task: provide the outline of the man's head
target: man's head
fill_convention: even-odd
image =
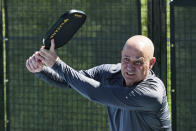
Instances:
[[[122,76],[123,76],[125,80],[126,86],[129,86],[137,82],[144,80],[148,74],[150,69],[152,69],[153,66],[156,60],[154,56],[153,58],[154,52],[154,46],[151,40],[148,38],[144,36],[140,35],[136,35],[128,39],[125,44],[122,50],[121,55],[121,68]]]

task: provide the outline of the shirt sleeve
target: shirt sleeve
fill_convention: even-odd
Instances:
[[[69,86],[65,80],[57,73],[51,68],[46,66],[44,66],[43,70],[40,72],[34,73],[36,77],[55,87],[62,88],[71,88],[71,86]],[[106,66],[103,65],[97,66],[87,70],[83,70],[77,71],[87,77],[100,81],[102,81],[100,80],[104,78],[99,74],[103,74],[102,73],[107,71],[109,69]]]
[[[45,66],[41,72],[34,73],[36,77],[40,79],[53,86],[60,88],[70,88],[64,79],[57,73],[52,69],[48,67]]]
[[[107,85],[103,85],[98,81],[88,77],[84,76],[83,74],[76,71],[70,67],[60,60],[59,59],[53,67],[52,67],[62,78],[64,80],[75,90],[85,97],[92,101],[94,101],[103,104],[107,106],[112,106],[125,109],[132,110],[154,111],[155,111],[159,110],[162,102],[163,91],[164,90],[158,86],[162,86],[161,85],[153,79],[149,79],[148,81],[141,82],[137,84],[130,88],[130,87],[115,86]]]

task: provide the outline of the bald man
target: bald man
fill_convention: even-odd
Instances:
[[[26,66],[29,71],[33,73],[39,78],[54,86],[58,87],[67,88],[68,86],[75,90],[88,99],[95,102],[102,104],[106,106],[108,110],[109,122],[110,130],[113,131],[171,131],[170,119],[170,115],[168,107],[166,92],[164,85],[160,79],[156,77],[152,70],[151,70],[156,60],[153,56],[154,52],[154,47],[152,42],[149,38],[140,35],[136,35],[128,39],[125,44],[122,50],[121,55],[121,63],[115,64],[105,64],[86,70],[76,71],[63,62],[56,54],[54,48],[54,40],[51,41],[52,45],[49,51],[42,48],[32,56],[26,61]]]

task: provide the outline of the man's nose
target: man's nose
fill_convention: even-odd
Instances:
[[[127,70],[130,71],[134,71],[135,67],[132,63],[128,63],[127,66]]]

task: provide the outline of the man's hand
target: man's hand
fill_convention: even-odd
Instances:
[[[39,52],[39,53],[41,57],[38,58],[43,62],[41,63],[43,63],[47,66],[51,67],[56,63],[58,56],[56,54],[55,50],[55,46],[54,39],[51,40],[51,45],[50,50],[44,49],[44,47],[41,48]]]
[[[27,69],[31,72],[33,73],[38,72],[40,72],[42,70],[43,66],[42,62],[39,60],[40,54],[39,56],[39,52],[35,52],[31,57],[30,56],[28,60],[27,58],[26,65]]]

